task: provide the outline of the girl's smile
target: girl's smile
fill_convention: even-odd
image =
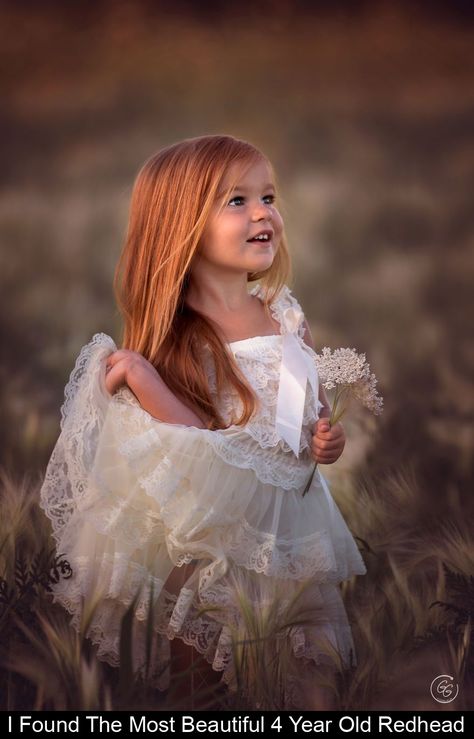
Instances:
[[[272,239],[274,234],[273,229],[264,229],[259,231],[252,237],[247,241],[264,246],[273,245]]]

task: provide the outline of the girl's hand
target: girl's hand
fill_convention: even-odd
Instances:
[[[330,428],[328,418],[320,418],[315,424],[313,428],[312,446],[311,447],[312,458],[318,463],[325,464],[330,464],[336,461],[341,455],[345,445],[345,434],[341,423],[338,422]]]
[[[133,393],[133,385],[137,378],[143,378],[147,377],[155,379],[159,377],[158,373],[151,363],[140,354],[134,351],[125,349],[120,349],[108,356],[106,362],[106,376],[105,383],[107,391],[112,395],[123,385],[128,385]]]

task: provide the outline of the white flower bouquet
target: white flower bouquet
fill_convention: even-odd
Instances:
[[[355,349],[343,348],[337,349],[332,352],[329,347],[324,347],[321,354],[317,354],[316,364],[320,381],[325,389],[330,390],[335,388],[335,396],[328,425],[333,426],[340,419],[347,409],[352,399],[357,400],[376,415],[381,414],[383,409],[383,398],[377,394],[376,386],[377,380],[374,374],[370,372],[370,366],[367,362],[365,354],[358,354]],[[305,495],[310,486],[317,467],[316,462],[303,494]]]

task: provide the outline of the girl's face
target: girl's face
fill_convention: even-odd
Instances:
[[[262,271],[270,267],[278,249],[283,230],[283,221],[281,215],[273,204],[276,193],[268,166],[264,160],[248,169],[245,174],[239,176],[236,187],[219,213],[223,192],[232,182],[238,171],[235,164],[231,167],[220,188],[214,212],[209,219],[204,231],[200,252],[201,259],[211,262],[214,266],[246,273]],[[250,239],[262,231],[268,231],[268,241],[250,241]]]

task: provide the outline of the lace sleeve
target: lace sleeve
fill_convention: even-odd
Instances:
[[[303,312],[301,305],[293,294],[291,289],[285,284],[278,301],[282,304],[279,307],[281,312],[287,308],[292,307]],[[305,330],[304,321],[297,327],[297,334],[300,339],[304,339],[305,334]]]
[[[294,308],[303,313],[301,306],[288,285],[284,284],[278,293],[273,299],[270,304],[270,308],[273,318],[280,323],[282,333],[285,333],[286,330],[284,325],[283,316],[284,311],[288,308]],[[265,295],[265,289],[258,283],[251,292],[262,297]],[[304,339],[305,331],[304,325],[300,325],[297,329],[296,334],[299,338]]]
[[[65,400],[61,407],[60,434],[50,459],[40,493],[40,504],[50,519],[56,540],[74,512],[84,493],[84,483],[93,464],[100,434],[110,397],[105,387],[105,357],[118,349],[112,338],[103,333],[97,333],[87,345],[83,346],[65,388]]]

